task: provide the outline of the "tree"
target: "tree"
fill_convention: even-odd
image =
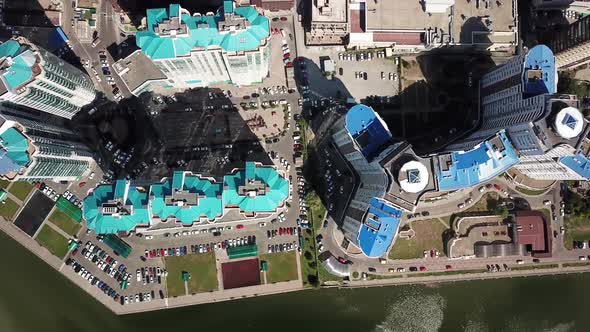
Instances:
[[[305,251],[304,256],[306,260],[310,260],[312,259],[312,255],[311,252],[307,251]]]
[[[310,263],[308,264],[310,268],[314,269],[317,268],[317,264],[316,261],[310,261],[312,262],[308,262]]]

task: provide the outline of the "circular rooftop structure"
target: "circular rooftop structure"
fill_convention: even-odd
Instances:
[[[576,137],[581,134],[584,126],[584,120],[582,115],[580,111],[573,107],[566,107],[558,112],[555,118],[554,126],[556,131],[558,135],[566,139],[570,139]]]
[[[428,184],[429,180],[429,174],[426,166],[419,162],[414,160],[405,163],[401,168],[398,174],[398,181],[402,190],[411,193],[417,193],[425,189]]]

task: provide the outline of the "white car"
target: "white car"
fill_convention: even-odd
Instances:
[[[149,240],[153,239],[153,236],[152,235],[149,235],[145,236],[146,241],[147,240]]]
[[[140,269],[137,269],[136,272],[136,278],[137,282],[141,282],[141,273]]]
[[[266,223],[264,222],[260,222],[259,225],[259,227],[265,227],[266,225]]]

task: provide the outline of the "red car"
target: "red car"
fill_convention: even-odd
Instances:
[[[78,253],[78,249],[77,248],[73,250],[71,254],[73,256],[74,256]]]
[[[283,235],[283,228],[279,228],[279,235]]]
[[[242,229],[245,227],[241,224],[238,224],[236,227],[236,229]]]
[[[425,272],[423,271],[427,271],[427,268],[423,266],[421,266],[420,269],[420,271]]]
[[[163,257],[165,256],[164,249],[160,249],[160,256]]]
[[[446,270],[451,270],[452,268],[452,266],[451,265],[447,265],[445,266]]]
[[[285,59],[289,59],[290,57],[290,53],[285,53],[283,57]]]
[[[286,67],[293,67],[293,63],[292,62],[288,62],[286,65]]]
[[[280,17],[280,20],[283,21],[287,21],[287,17]]]
[[[221,244],[222,249],[225,249],[226,248],[225,241],[222,241]]]
[[[337,259],[340,263],[345,264],[349,263],[348,262],[348,260],[342,257],[338,257]]]
[[[499,185],[495,184],[493,184],[494,188],[497,190],[501,190],[502,189]]]
[[[290,228],[286,228],[286,233],[289,235],[293,234],[291,233],[291,229]]]

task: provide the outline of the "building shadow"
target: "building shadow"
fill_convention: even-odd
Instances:
[[[352,96],[345,84],[339,78],[338,71],[329,79],[324,76],[321,69],[315,62],[310,59],[302,57],[298,57],[294,63],[295,79],[297,87],[301,93],[303,101],[303,105],[302,116],[310,123],[310,128],[316,136],[322,136],[339,117],[346,112],[346,104],[348,99],[353,97]]]
[[[98,96],[96,103],[79,114],[72,121],[74,129],[77,130],[88,146],[96,153],[101,169],[106,173],[111,172],[114,178],[140,178],[149,181],[157,181],[163,177],[171,175],[174,170],[186,170],[219,177],[237,167],[243,167],[244,161],[257,161],[267,165],[273,163],[250,128],[237,111],[231,107],[232,103],[228,98],[220,97],[210,100],[209,93],[223,96],[221,89],[191,89],[175,95],[175,100],[148,92],[136,97],[127,98],[117,103]],[[117,156],[122,152],[132,156],[126,163],[117,162]]]
[[[465,20],[461,28],[459,39],[460,44],[470,44],[474,43],[481,44],[491,44],[491,41],[487,35],[490,31],[489,27],[492,23],[489,18],[479,17],[471,17],[467,18],[461,17],[457,19],[463,19]]]
[[[479,115],[478,84],[480,78],[491,68],[495,65],[490,56],[485,52],[476,52],[466,53],[465,49],[454,49],[449,48],[442,50],[434,50],[417,56],[414,60],[401,60],[402,91],[396,96],[371,96],[361,101],[373,107],[382,117],[387,124],[393,136],[397,139],[409,141],[417,154],[426,154],[437,151],[476,127]]]

